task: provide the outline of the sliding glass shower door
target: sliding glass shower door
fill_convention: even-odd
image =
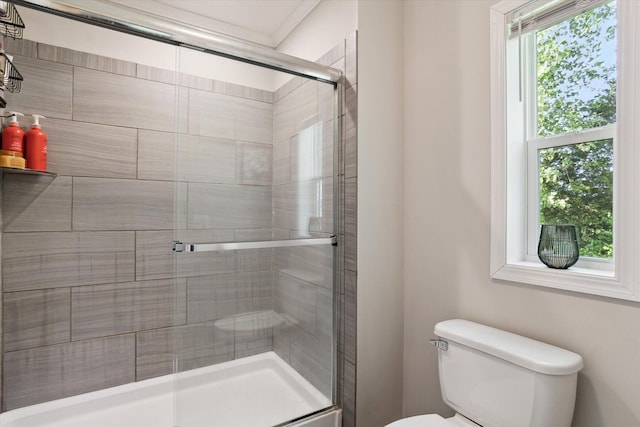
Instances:
[[[332,406],[335,400],[335,308],[334,287],[335,217],[334,186],[335,86],[181,48],[179,70],[183,70],[176,88],[178,128],[175,144],[175,199],[176,225],[174,246],[178,293],[176,310],[179,322],[172,330],[175,348],[176,396],[175,425],[182,427],[221,426],[267,427],[281,425]],[[209,69],[216,69],[215,75],[207,75]]]
[[[2,245],[2,296],[3,300],[2,399],[0,422],[34,418],[22,408],[42,412],[38,424],[144,427],[263,427],[283,426],[333,407],[336,402],[336,225],[338,96],[335,84],[303,77],[300,68],[312,65],[268,51],[263,57],[275,57],[298,74],[287,74],[214,55],[209,32],[196,37],[194,28],[113,2],[77,1],[19,1],[29,27],[51,33],[25,32],[25,40],[5,40],[4,48],[25,76],[23,92],[6,97],[11,110],[48,116],[43,126],[49,136],[49,174],[37,177],[3,171]],[[326,70],[324,80],[337,80],[337,70]]]

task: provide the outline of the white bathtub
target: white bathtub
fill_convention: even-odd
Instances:
[[[339,410],[320,411],[332,407],[330,401],[272,351],[262,354],[185,372],[133,383],[13,410],[0,415],[0,427],[222,427],[271,427],[310,413],[320,412],[314,417],[294,423],[290,426],[321,427],[337,427],[341,425],[341,414]]]

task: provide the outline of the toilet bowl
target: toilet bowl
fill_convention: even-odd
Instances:
[[[434,329],[437,339],[431,340],[438,350],[438,364],[442,396],[446,404],[456,411],[456,416],[446,419],[436,414],[422,415],[405,418],[391,423],[388,427],[570,427],[573,416],[578,371],[583,367],[582,357],[577,354],[564,349],[491,327],[460,319],[439,322]]]

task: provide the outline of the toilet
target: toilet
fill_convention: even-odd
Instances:
[[[390,423],[388,427],[570,427],[572,421],[576,394],[577,374],[583,365],[581,356],[567,350],[515,334],[462,319],[454,319],[437,323],[433,331],[438,338],[430,341],[437,347],[439,371],[442,396],[446,404],[456,411],[455,416],[446,419],[436,414],[423,415],[406,418]]]

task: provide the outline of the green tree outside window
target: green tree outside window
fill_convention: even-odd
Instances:
[[[610,3],[586,12],[549,28],[536,33],[537,61],[537,136],[544,137],[595,128],[616,123],[616,68],[615,61],[616,25],[616,12],[615,3]],[[540,223],[569,223],[577,225],[579,230],[581,255],[610,259],[613,255],[613,139],[606,139],[543,149],[538,151],[540,216]]]

